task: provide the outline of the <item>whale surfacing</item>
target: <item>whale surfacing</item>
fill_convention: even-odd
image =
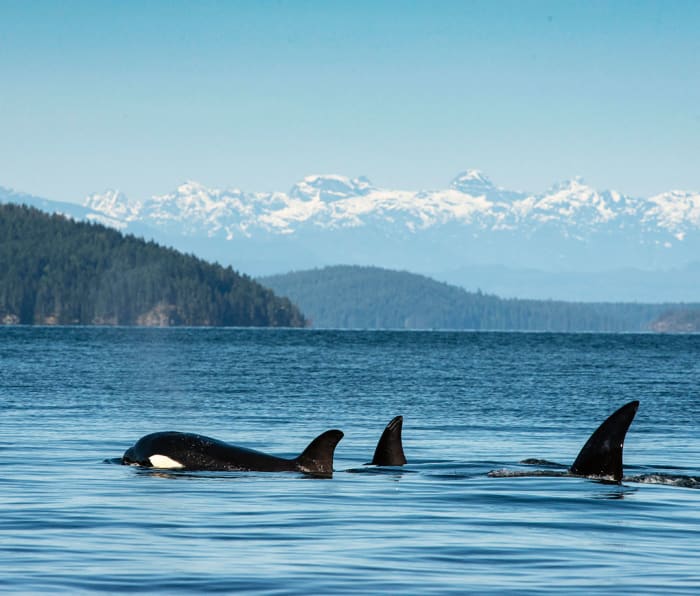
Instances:
[[[610,415],[590,436],[580,451],[573,464],[569,467],[542,460],[534,459],[524,460],[520,463],[531,465],[544,464],[555,467],[565,468],[567,471],[519,471],[495,470],[488,473],[490,477],[562,476],[575,476],[591,478],[609,482],[621,483],[623,479],[623,447],[626,434],[634,418],[639,406],[639,401],[634,400],[621,407]]]
[[[122,464],[164,469],[226,471],[253,471],[276,472],[285,471],[300,472],[314,476],[330,478],[333,472],[333,457],[335,448],[343,436],[343,432],[335,429],[326,431],[314,439],[298,457],[291,459],[282,458],[251,449],[233,445],[220,440],[196,434],[171,431],[152,433],[141,438],[125,452],[122,458]]]

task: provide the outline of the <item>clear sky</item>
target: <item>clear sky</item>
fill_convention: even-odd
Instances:
[[[189,178],[210,186],[285,191],[306,174],[366,175],[378,186],[412,189],[444,188],[461,169],[478,168],[503,187],[540,192],[556,181],[580,175],[592,186],[645,196],[671,189],[700,190],[700,1],[432,1],[428,2],[338,1],[48,1],[0,0],[0,185],[58,200],[81,201],[88,194],[114,187],[137,199],[168,192]]]

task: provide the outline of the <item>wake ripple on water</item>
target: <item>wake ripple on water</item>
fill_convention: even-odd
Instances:
[[[654,473],[650,474],[643,474],[634,476],[624,477],[622,482],[633,482],[647,484],[658,484],[670,486],[674,486],[687,488],[700,489],[700,477],[659,473]]]
[[[515,470],[501,469],[499,470],[488,471],[487,476],[493,478],[507,478],[530,477],[565,477],[571,475],[563,471],[539,470]]]
[[[652,473],[629,476],[624,476],[622,482],[627,483],[657,484],[662,485],[696,489],[700,489],[700,477],[680,474]],[[499,469],[488,471],[487,476],[491,478],[513,478],[536,477],[579,477],[564,471],[544,470],[521,470]],[[604,477],[592,477],[589,479],[607,483],[615,483],[612,479],[608,479]]]

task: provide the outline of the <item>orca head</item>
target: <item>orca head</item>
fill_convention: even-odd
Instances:
[[[139,466],[150,467],[150,462],[146,461],[139,461],[136,451],[134,447],[129,447],[125,452],[122,457],[122,464],[124,465]]]
[[[131,447],[127,449],[122,457],[122,463],[128,465],[166,469],[181,469],[186,467],[182,456],[185,455],[179,447],[183,441],[189,435],[169,431],[160,433],[152,433],[141,438]]]

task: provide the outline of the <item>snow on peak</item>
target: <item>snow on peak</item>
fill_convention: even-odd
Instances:
[[[586,221],[590,224],[601,224],[614,220],[622,213],[622,209],[614,210],[612,206],[622,200],[621,194],[608,192],[601,193],[586,185],[582,177],[577,177],[557,183],[544,193],[534,196],[529,196],[518,202],[514,207],[520,218],[526,217],[543,223],[556,221],[568,225],[580,225]]]
[[[475,195],[482,194],[494,191],[495,187],[491,180],[480,171],[475,169],[469,169],[462,172],[455,177],[450,184],[450,188],[468,194]]]
[[[358,196],[363,196],[369,193],[373,188],[367,177],[350,178],[338,175],[313,175],[306,177],[291,189],[289,195],[291,199],[312,200],[320,200],[324,202],[332,202]]]
[[[593,190],[585,184],[583,177],[579,176],[575,176],[574,178],[563,180],[553,185],[547,193],[551,194],[563,191],[568,192],[575,192],[583,190]]]
[[[136,220],[174,230],[181,229],[190,234],[204,232],[210,235],[249,236],[261,233],[293,234],[306,226],[329,229],[369,226],[390,226],[416,231],[452,222],[495,230],[535,229],[543,225],[555,225],[569,232],[584,234],[613,225],[617,229],[629,229],[641,223],[646,230],[659,230],[679,237],[700,228],[700,193],[672,191],[646,199],[634,198],[612,191],[600,192],[589,186],[579,177],[560,182],[544,192],[535,194],[509,190],[496,186],[479,170],[469,169],[458,174],[447,189],[417,192],[375,187],[367,178],[336,175],[314,175],[303,178],[288,192],[243,192],[237,189],[218,190],[189,179],[168,194],[154,196],[144,202],[132,201],[117,190],[88,196],[84,205],[108,217],[127,222]]]
[[[646,211],[645,221],[656,221],[659,226],[671,230],[683,229],[685,224],[695,227],[700,227],[700,193],[674,190],[656,195],[650,198],[649,203],[653,206]]]
[[[185,195],[191,195],[203,193],[209,195],[216,194],[220,194],[220,191],[217,189],[209,189],[204,185],[196,181],[188,180],[181,184],[177,188],[177,193]]]
[[[115,218],[125,221],[132,221],[138,217],[142,209],[143,205],[141,201],[128,199],[120,190],[109,189],[102,193],[94,193],[86,197],[83,202],[84,206],[99,212],[111,218]]]

